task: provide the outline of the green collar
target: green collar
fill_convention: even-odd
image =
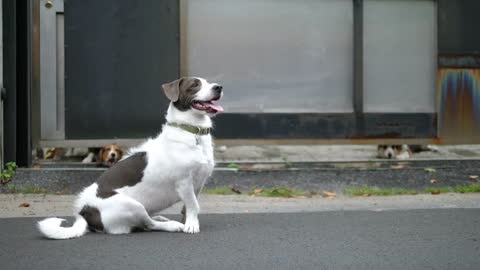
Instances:
[[[192,133],[196,135],[206,135],[210,134],[211,130],[211,128],[204,128],[196,126],[185,124],[175,123],[167,122],[167,125],[173,127],[179,128],[185,131]]]

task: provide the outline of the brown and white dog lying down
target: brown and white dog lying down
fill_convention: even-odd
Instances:
[[[82,163],[91,163],[95,161],[99,167],[100,166],[110,167],[112,166],[120,160],[123,156],[123,151],[118,145],[114,144],[109,144],[98,150],[98,153],[96,153],[91,149],[89,149],[89,152],[87,156],[83,159]]]
[[[64,158],[83,158],[82,163],[91,163],[96,162],[97,166],[101,166],[110,167],[119,161],[120,161],[123,156],[123,151],[118,145],[114,144],[108,144],[101,148],[83,148],[79,147],[75,148],[48,148],[38,149],[34,155],[38,158],[46,159],[61,160]]]
[[[438,152],[438,148],[433,145],[409,145],[405,144],[401,145],[377,145],[377,158],[396,159],[403,160],[408,159],[412,157],[413,153],[418,153],[428,151]]]

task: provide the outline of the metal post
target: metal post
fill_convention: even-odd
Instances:
[[[17,57],[16,46],[17,42],[16,37],[16,0],[3,0],[2,3],[3,37],[3,84],[5,89],[4,108],[4,161],[9,162],[11,161],[16,162],[16,136],[17,128],[16,123],[17,119],[16,114],[17,109],[16,104],[16,55]]]
[[[354,66],[354,85],[353,102],[354,112],[357,114],[362,114],[364,110],[363,87],[363,49],[364,45],[363,20],[363,0],[353,0],[354,8],[354,13],[353,17],[354,25]]]
[[[4,165],[3,148],[4,140],[3,119],[3,102],[4,96],[3,75],[3,22],[3,14],[2,12],[3,0],[0,0],[0,173],[3,169]]]

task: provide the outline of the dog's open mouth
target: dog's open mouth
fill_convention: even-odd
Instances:
[[[198,110],[205,111],[208,113],[214,113],[223,112],[223,110],[222,106],[215,104],[212,102],[218,100],[220,97],[207,101],[203,101],[195,100],[192,102],[192,107]]]

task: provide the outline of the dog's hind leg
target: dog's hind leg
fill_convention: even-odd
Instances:
[[[153,216],[152,219],[158,221],[163,222],[171,220],[167,218],[160,215],[155,215],[157,216]]]
[[[109,198],[104,201],[101,214],[104,227],[106,232],[113,234],[121,234],[130,233],[133,228],[141,228],[151,230],[156,230],[172,232],[184,231],[184,225],[179,222],[170,220],[162,222],[151,218],[142,204],[134,199],[124,195],[118,194]]]

